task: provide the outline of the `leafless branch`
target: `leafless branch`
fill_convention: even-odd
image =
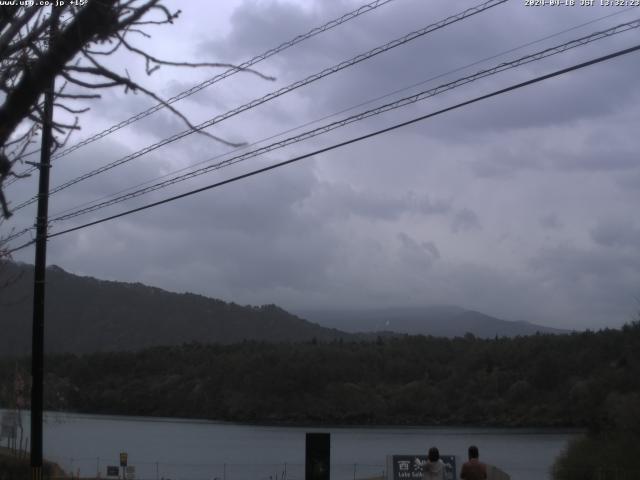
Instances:
[[[121,34],[117,34],[121,42],[128,50],[141,56],[146,59],[147,62],[153,62],[159,65],[165,65],[179,67],[201,68],[202,67],[233,68],[257,75],[263,79],[271,81],[275,81],[275,77],[265,75],[255,70],[248,68],[240,68],[232,64],[215,62],[214,63],[208,62],[201,62],[197,63],[187,62],[176,62],[157,58],[129,44]]]
[[[226,140],[198,129],[182,112],[136,80],[131,78],[126,70],[120,73],[107,67],[97,60],[123,49],[144,60],[146,74],[151,75],[162,66],[182,68],[239,68],[228,63],[171,61],[157,57],[131,43],[132,34],[150,38],[150,31],[154,26],[172,24],[180,15],[180,11],[172,11],[162,4],[163,0],[88,0],[83,7],[67,4],[50,10],[42,7],[0,5],[0,90],[3,94],[0,103],[0,200],[3,208],[0,217],[8,218],[11,214],[2,189],[3,182],[10,176],[16,176],[12,169],[37,136],[43,122],[42,95],[54,79],[61,78],[65,81],[56,91],[54,104],[59,112],[52,124],[54,131],[53,148],[59,148],[67,143],[72,132],[80,128],[79,115],[88,111],[89,107],[79,102],[100,98],[99,90],[123,86],[125,91],[140,92],[156,101],[182,120],[188,128],[232,147],[244,145]],[[252,69],[239,69],[267,80],[275,79]],[[59,25],[51,37],[52,25]]]

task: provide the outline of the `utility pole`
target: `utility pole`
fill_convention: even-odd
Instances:
[[[43,383],[44,361],[44,318],[47,233],[48,225],[48,205],[50,162],[52,143],[53,104],[55,85],[55,77],[53,77],[44,95],[44,102],[41,151],[39,169],[39,184],[36,228],[33,310],[32,343],[32,378],[31,401],[31,444],[30,451],[32,480],[42,480],[43,448]],[[55,36],[57,28],[57,15],[52,5],[49,39],[50,45]]]

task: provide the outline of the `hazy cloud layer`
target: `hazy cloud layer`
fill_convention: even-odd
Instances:
[[[634,316],[640,287],[640,219],[636,209],[640,199],[640,137],[636,132],[640,116],[640,69],[637,53],[435,117],[426,121],[245,180],[49,241],[49,261],[74,272],[110,279],[145,282],[176,291],[192,291],[241,303],[277,303],[286,308],[415,306],[429,304],[454,304],[506,318],[576,329],[620,325]],[[400,47],[234,117],[207,131],[230,140],[269,143],[321,124],[635,18],[638,12],[596,7],[530,8],[515,0]],[[258,64],[257,70],[276,77],[273,83],[243,72],[175,104],[197,124],[334,64],[475,5],[470,1],[434,2],[398,0]],[[175,4],[184,11],[184,18],[139,45],[170,58],[241,62],[358,6],[357,1],[237,1],[212,4],[204,1]],[[637,30],[479,81],[402,109],[97,212],[51,226],[56,231],[218,181],[418,116],[634,44]],[[223,160],[254,147],[233,150],[200,134],[196,133],[51,197],[52,215],[210,159]],[[180,119],[164,110],[57,161],[52,171],[52,187],[186,129]],[[85,118],[80,139],[155,104],[145,96],[110,92]],[[112,59],[167,98],[222,71],[162,69],[147,79],[139,62],[124,57]],[[7,190],[14,205],[35,193],[36,178],[17,183]],[[1,226],[3,232],[32,225],[35,209],[32,205]],[[555,34],[559,35],[508,53],[498,54]],[[292,132],[281,133],[332,114],[338,114]],[[18,260],[32,261],[32,250],[17,253]],[[385,99],[357,106],[385,95]],[[584,27],[574,27],[607,16]]]

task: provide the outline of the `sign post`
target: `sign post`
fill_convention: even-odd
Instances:
[[[107,476],[110,477],[119,477],[120,475],[120,468],[117,466],[107,466]]]
[[[427,455],[391,455],[387,457],[387,480],[423,480],[424,467],[427,462]],[[445,480],[457,480],[456,463],[456,457],[452,455],[441,455],[440,458],[443,462],[445,466]]]
[[[120,458],[120,465],[122,472],[122,479],[125,480],[126,478],[126,469],[128,462],[128,454],[125,452],[121,452],[119,456]]]

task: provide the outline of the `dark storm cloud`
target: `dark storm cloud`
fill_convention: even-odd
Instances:
[[[616,179],[616,183],[620,186],[626,189],[631,190],[640,190],[640,169],[636,169],[635,171],[631,172],[627,172],[623,175],[618,176]]]
[[[357,215],[373,219],[390,220],[396,219],[402,215],[408,214],[429,215],[449,213],[452,209],[450,202],[440,199],[433,200],[426,194],[418,194],[412,191],[407,192],[401,195],[393,195],[383,192],[376,192],[370,189],[366,190],[358,190],[350,185],[343,183],[332,183],[324,182],[317,186],[313,194],[313,201],[326,217]]]
[[[593,140],[599,145],[587,145],[583,152],[574,155],[564,154],[560,155],[556,163],[563,169],[570,169],[596,171],[602,171],[629,170],[637,168],[640,164],[640,160],[636,150],[624,149],[620,149],[609,146],[608,148],[603,145],[612,145],[601,138],[599,134],[593,134]]]
[[[323,80],[320,85],[305,89],[300,93],[314,99],[314,111],[334,112],[343,108],[465,65],[513,47],[514,39],[525,41],[541,37],[541,29],[547,34],[611,12],[605,9],[567,9],[559,16],[554,9],[527,10],[518,4],[507,4],[436,32]],[[490,101],[481,108],[469,108],[449,122],[444,116],[435,134],[520,128],[568,122],[586,116],[595,116],[616,110],[639,88],[637,83],[629,82],[629,69],[640,73],[640,67],[630,59],[621,59],[611,63],[611,67],[593,67],[588,71],[554,80],[543,86],[529,87],[523,95],[508,95],[503,99]],[[318,37],[278,57],[282,74],[296,79],[371,48],[406,33],[469,7],[468,2],[450,2],[436,5],[417,2],[382,7],[379,11]],[[236,12],[236,18],[261,18],[270,25],[288,24],[288,19],[295,18],[300,31],[331,17],[319,7],[306,10],[279,2],[252,3],[246,1]],[[604,43],[605,47],[595,45],[560,55],[544,62],[544,69],[534,63],[522,68],[523,73],[498,75],[495,80],[481,82],[486,88],[478,90],[475,86],[461,91],[485,93],[499,85],[507,85],[510,79],[521,80],[593,56],[597,53],[628,44],[633,33],[627,33]],[[275,45],[287,37],[281,29],[272,27],[256,32],[253,28],[256,23],[236,21],[226,39],[216,42],[216,52],[235,52],[238,59],[249,51],[256,51],[257,45]],[[623,21],[624,15],[542,43],[436,81],[430,87],[499,63]],[[467,93],[447,98],[467,98],[474,93]],[[309,58],[316,62],[309,68]]]
[[[600,279],[604,282],[623,272],[636,275],[640,275],[640,259],[634,258],[630,255],[619,251],[615,257],[596,250],[591,251],[567,246],[561,246],[543,250],[529,263],[532,269],[548,279],[554,281],[564,278],[573,282],[579,282],[585,279]]]
[[[431,119],[420,124],[272,172],[50,241],[50,260],[73,272],[126,281],[139,281],[178,291],[192,291],[241,303],[278,303],[285,307],[327,306],[374,307],[452,303],[504,318],[575,328],[621,325],[635,306],[640,267],[636,258],[640,232],[635,206],[640,200],[638,115],[640,65],[633,56]],[[212,132],[226,138],[252,141],[611,12],[611,9],[526,9],[521,2],[512,2],[370,60],[221,124]],[[347,58],[473,5],[469,1],[433,2],[406,0],[392,3],[300,45],[260,65],[258,70],[278,76],[275,83],[240,74],[177,104],[196,124]],[[357,7],[362,1],[248,2],[238,3],[225,29],[211,25],[214,7],[201,9],[190,18],[209,22],[192,31],[186,26],[179,40],[198,46],[201,58],[239,62]],[[491,78],[317,140],[186,182],[127,203],[127,209],[210,183],[460,101],[624,45],[636,32],[517,71]],[[52,213],[111,193],[230,150],[198,134],[192,136],[52,197]],[[52,186],[185,129],[176,116],[165,110],[73,154],[54,168]],[[106,95],[108,109],[93,111],[82,137],[143,110],[154,103],[142,96],[122,96],[122,92]],[[434,81],[425,88],[622,21],[622,15]],[[165,98],[194,85],[216,72],[168,74],[164,69],[148,79]],[[36,182],[33,178],[11,189],[12,201],[34,194]],[[33,225],[34,208],[16,213],[16,225]],[[126,208],[120,206],[76,220],[88,221]],[[157,49],[174,45],[169,37],[158,41]],[[32,251],[17,258],[31,261]]]
[[[203,43],[202,50],[207,50],[211,49],[224,60],[237,63],[276,46],[312,27],[313,22],[320,17],[311,12],[307,13],[300,5],[292,2],[277,2],[261,3],[246,1],[235,9],[229,20],[231,31],[223,41],[211,41]]]
[[[530,265],[536,277],[548,290],[550,297],[558,297],[568,305],[567,309],[573,312],[577,320],[580,314],[584,318],[598,319],[602,323],[614,323],[613,316],[618,324],[629,321],[637,305],[633,305],[638,295],[638,285],[640,281],[640,262],[636,254],[625,251],[620,251],[593,249],[583,249],[566,245],[558,247],[541,250],[537,256],[531,259]]]
[[[433,263],[441,257],[440,253],[435,243],[431,241],[418,241],[402,231],[397,236],[401,246],[399,254],[401,259],[413,268],[419,266],[426,269],[430,268]]]
[[[621,220],[613,221],[608,221],[600,223],[593,228],[590,233],[594,242],[604,247],[613,248],[629,248],[636,251],[640,249],[640,228],[633,223],[634,219],[630,218],[625,221]]]
[[[455,214],[452,220],[451,224],[451,228],[454,233],[458,233],[481,228],[480,222],[476,213],[471,210],[467,208],[463,208]]]
[[[630,172],[640,167],[640,160],[636,153],[640,145],[640,139],[636,136],[629,136],[626,128],[620,128],[620,124],[629,121],[625,114],[630,108],[635,108],[635,104],[631,102],[631,106],[614,115],[602,112],[597,123],[588,125],[584,118],[577,124],[566,130],[558,130],[552,125],[512,134],[510,141],[496,142],[470,160],[469,164],[473,172],[479,177],[492,177],[511,178],[519,172],[561,171],[566,172]]]
[[[85,259],[75,267],[83,271],[96,270],[106,272],[109,278],[128,278],[183,289],[185,284],[195,291],[241,296],[256,288],[271,288],[283,285],[297,285],[301,288],[310,288],[322,280],[322,266],[331,264],[335,241],[322,227],[297,214],[294,206],[306,196],[305,182],[312,180],[308,168],[288,169],[261,181],[247,182],[240,188],[232,189],[174,203],[137,217],[131,217],[110,228],[99,226],[70,237],[64,242],[52,242],[52,254],[71,266],[77,263],[73,260],[89,249],[101,252],[90,260]],[[145,246],[140,250],[130,246]]]
[[[551,213],[540,217],[539,224],[544,228],[553,230],[562,228],[563,224],[559,219],[557,214]]]

